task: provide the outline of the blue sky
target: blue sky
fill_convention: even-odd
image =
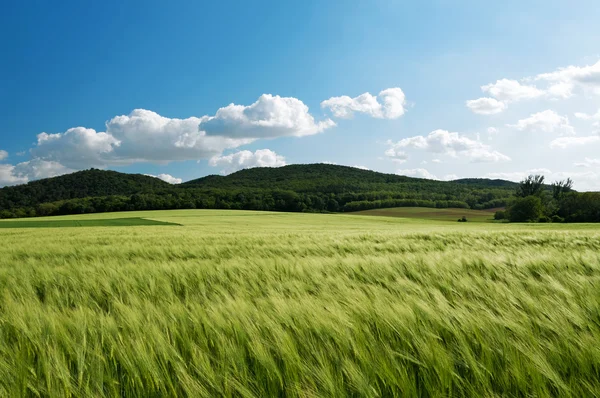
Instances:
[[[3,61],[0,67],[0,187],[92,167],[156,175],[172,181],[187,180],[209,174],[226,173],[246,167],[319,162],[329,162],[427,178],[490,177],[517,180],[529,172],[543,173],[550,179],[574,178],[578,189],[600,191],[600,10],[595,1],[438,1],[406,2],[376,0],[370,1],[237,2],[79,1],[27,1],[4,5],[0,20]]]

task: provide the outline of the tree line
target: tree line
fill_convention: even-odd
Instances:
[[[506,220],[512,222],[600,222],[600,193],[592,192],[579,193],[573,190],[573,182],[570,178],[566,180],[553,182],[548,188],[544,183],[546,177],[539,175],[530,175],[521,181],[517,188],[512,201],[505,211],[497,211],[494,217],[498,220]]]

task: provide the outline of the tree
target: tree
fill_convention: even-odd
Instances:
[[[552,184],[552,186],[553,198],[558,201],[564,194],[572,191],[573,183],[573,182],[569,177],[567,180],[557,181]]]
[[[516,197],[539,196],[543,193],[545,176],[540,175],[530,175],[520,182],[516,192]]]
[[[524,197],[518,198],[510,208],[508,212],[508,217],[511,222],[534,222],[539,220],[544,210],[540,197],[531,195]]]

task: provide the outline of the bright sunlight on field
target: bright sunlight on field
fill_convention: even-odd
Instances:
[[[226,211],[183,210],[40,218],[22,222],[81,221],[79,228],[0,228],[0,396],[178,396],[201,397],[228,396],[262,397],[271,396],[551,396],[600,396],[600,228],[587,224],[478,224],[385,217]],[[132,217],[181,225],[85,226],[84,220],[128,219]]]

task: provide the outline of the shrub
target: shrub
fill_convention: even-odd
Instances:
[[[458,219],[458,222],[466,222],[468,221],[466,217],[466,216],[461,217],[463,218]]]
[[[548,216],[544,215],[543,214],[540,218],[539,216],[538,222],[543,223],[547,223],[551,222],[551,220]]]
[[[495,213],[494,218],[496,220],[503,220],[507,218],[506,216],[506,212],[501,210]]]
[[[552,222],[555,223],[563,223],[565,220],[561,216],[557,215],[553,215],[551,219]]]

